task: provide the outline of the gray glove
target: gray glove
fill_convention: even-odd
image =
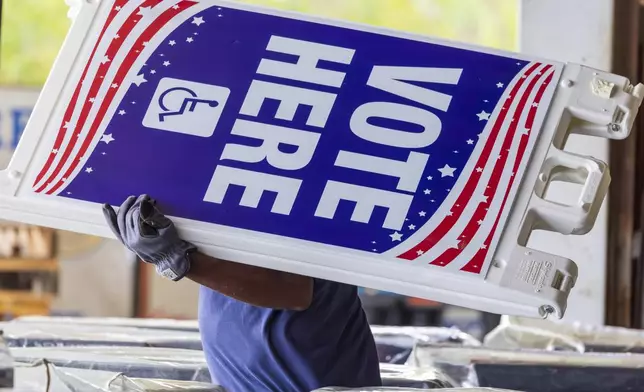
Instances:
[[[172,221],[166,217],[156,208],[155,203],[149,196],[143,195],[138,197],[130,196],[121,206],[117,214],[111,206],[107,204],[103,205],[103,213],[111,229],[119,240],[130,250],[146,262],[155,265],[158,274],[174,281],[181,280],[188,272],[190,268],[190,262],[189,253],[197,250],[195,246],[181,239]]]

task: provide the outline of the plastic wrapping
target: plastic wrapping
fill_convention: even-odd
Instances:
[[[16,362],[30,364],[45,360],[59,367],[106,371],[119,373],[132,378],[150,378],[187,381],[212,382],[203,352],[194,350],[132,347],[21,347],[11,349],[11,353]]]
[[[13,369],[14,361],[6,344],[3,338],[0,335],[0,389],[5,388],[9,388],[13,387],[14,383],[14,371]]]
[[[128,346],[174,348],[201,350],[202,346],[199,333],[179,331],[165,331],[127,327],[82,325],[72,324],[60,324],[8,322],[0,325],[6,342],[9,347],[37,347],[60,346]]]
[[[590,352],[623,352],[644,353],[644,330],[639,330],[606,326],[597,326],[579,323],[567,323],[556,321],[503,316],[500,325],[488,334],[484,340],[486,346],[501,348],[545,348],[574,350],[579,351],[579,346],[583,347],[583,350]],[[538,342],[544,343],[548,336],[557,336],[561,338],[552,342],[551,347],[538,347]],[[571,347],[574,341],[577,347]]]
[[[22,364],[17,364],[15,371],[15,385],[13,390],[19,392],[72,392],[81,391],[104,392],[143,392],[152,391],[156,392],[169,391],[198,392],[225,392],[223,388],[210,384],[200,382],[131,378],[119,373],[106,371],[64,368],[58,367],[50,363],[41,362],[32,365]]]
[[[83,317],[59,317],[37,316],[24,316],[15,319],[11,322],[26,323],[36,323],[74,325],[103,326],[126,327],[131,327],[151,329],[157,329],[194,332],[199,332],[198,320],[151,319],[137,318],[105,318]]]
[[[532,327],[506,324],[498,326],[484,337],[485,347],[503,349],[538,349],[550,351],[560,350],[567,351],[585,352],[585,345],[582,341],[571,336],[552,331]]]
[[[408,392],[421,391],[424,389],[410,388],[392,388],[388,387],[372,388],[344,388],[331,387],[319,389],[312,392],[390,392]],[[519,391],[513,391],[504,389],[486,388],[449,388],[445,389],[440,389],[441,392],[521,392]]]
[[[422,342],[438,344],[452,344],[462,346],[472,346],[474,347],[482,345],[479,341],[470,335],[455,328],[427,327],[395,327],[373,326],[372,330],[376,342],[380,363],[403,364],[407,361],[413,349],[416,342]]]
[[[421,368],[402,365],[382,364],[380,366],[383,386],[388,387],[408,388],[431,389],[453,388],[457,385],[440,371],[433,368]]]
[[[644,383],[644,355],[616,353],[587,353],[533,350],[504,350],[479,347],[439,347],[420,343],[415,348],[409,362],[417,366],[434,366],[440,369],[459,369],[464,372],[468,368],[471,377],[475,377],[479,386],[511,389],[529,392],[606,392],[639,391]],[[457,374],[447,371],[448,375],[456,378]]]

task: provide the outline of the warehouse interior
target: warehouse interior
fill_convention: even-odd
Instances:
[[[644,242],[641,231],[644,226],[644,138],[640,134],[644,124],[640,115],[626,141],[572,135],[566,148],[568,152],[592,156],[608,163],[612,178],[609,193],[589,234],[567,235],[538,231],[530,238],[529,247],[575,260],[580,272],[562,321],[511,317],[360,286],[358,292],[377,345],[383,386],[405,391],[432,389],[451,391],[482,391],[482,387],[521,392],[644,391]],[[201,348],[198,319],[199,285],[187,279],[175,283],[157,274],[154,266],[143,262],[117,240],[3,220],[0,224],[0,317],[5,343],[0,355],[0,391],[227,391],[210,377]],[[489,48],[584,65],[626,77],[634,83],[644,82],[644,0],[233,0],[238,2],[388,28]],[[0,167],[7,167],[68,31],[72,0],[0,0]],[[319,391],[386,391],[374,388],[341,389],[342,385],[327,385]],[[553,189],[553,198],[564,201],[570,194],[570,188]]]

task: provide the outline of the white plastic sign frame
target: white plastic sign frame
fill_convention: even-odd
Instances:
[[[74,22],[8,169],[0,173],[0,215],[7,219],[112,238],[101,213],[102,202],[117,206],[129,195],[149,193],[178,225],[184,237],[208,254],[221,258],[497,313],[538,317],[562,317],[578,271],[573,261],[525,247],[532,229],[545,229],[567,234],[583,234],[591,229],[611,179],[605,162],[563,151],[568,134],[575,133],[618,139],[627,138],[642,100],[643,86],[633,87],[625,78],[577,65],[571,65],[388,30],[222,1],[154,0],[76,1],[70,10]],[[555,180],[581,183],[584,187],[575,206],[545,200],[547,186]]]

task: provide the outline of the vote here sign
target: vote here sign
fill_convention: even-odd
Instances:
[[[146,193],[157,199],[162,210],[172,216],[357,251],[393,260],[482,275],[502,228],[560,74],[559,65],[436,43],[397,33],[332,24],[226,6],[222,2],[150,0],[133,2],[114,1],[80,77],[50,146],[50,152],[32,184],[33,191],[42,195],[118,205],[128,196]]]

